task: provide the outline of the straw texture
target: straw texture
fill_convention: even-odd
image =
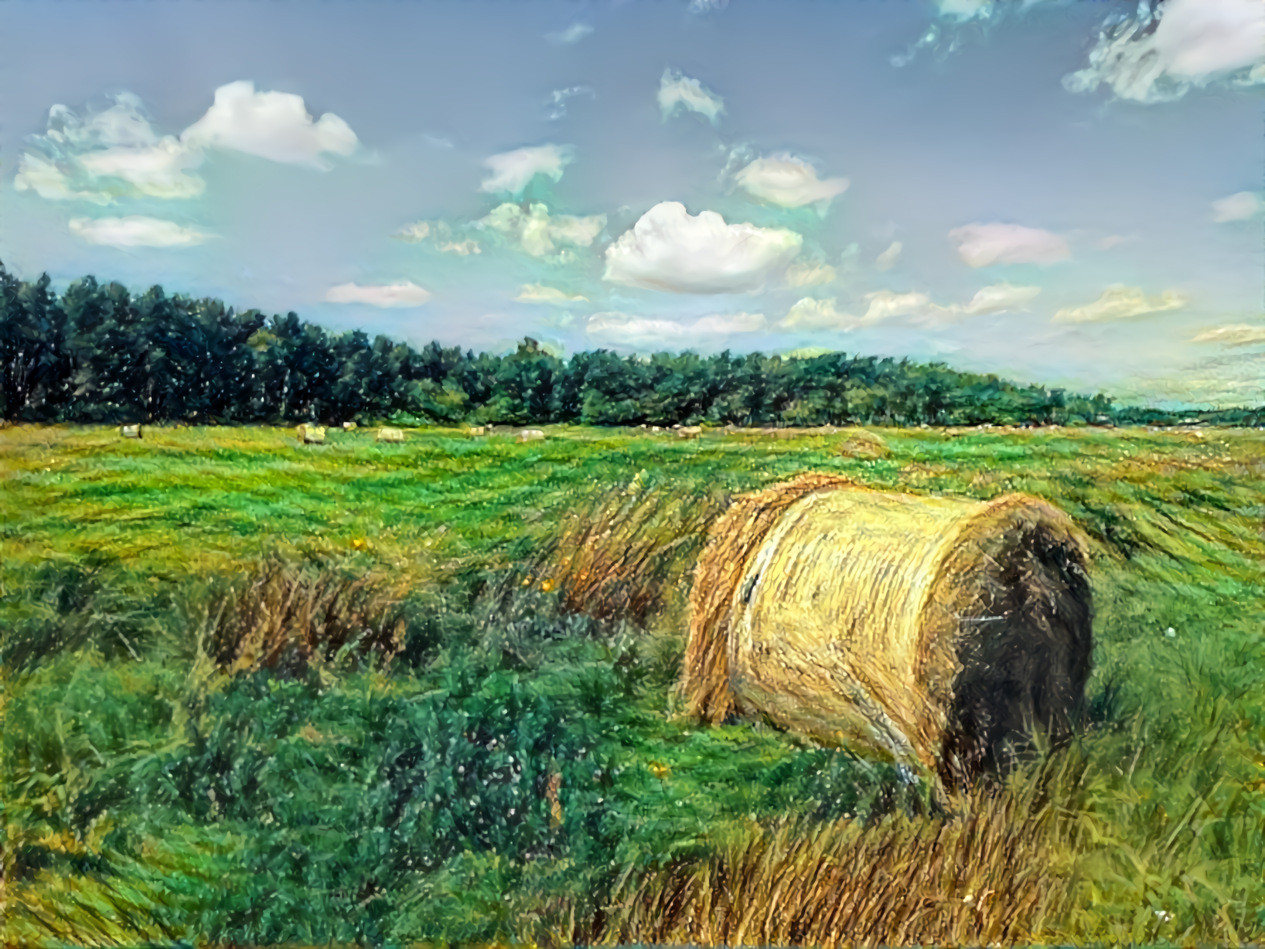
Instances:
[[[1065,733],[1088,676],[1092,613],[1084,541],[1067,516],[1038,499],[1013,494],[988,502],[885,493],[862,488],[836,476],[812,474],[740,499],[713,527],[691,591],[692,617],[682,688],[689,710],[707,721],[721,721],[732,713],[759,715],[832,744],[866,744],[897,760],[960,776],[1000,762],[1019,739],[1035,730]]]

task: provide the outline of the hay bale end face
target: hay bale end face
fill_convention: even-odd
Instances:
[[[354,431],[358,427],[356,422],[352,421],[344,421],[341,426],[344,431]]]
[[[142,427],[139,424],[135,425],[125,425],[120,427],[120,434],[122,438],[127,438],[142,439]]]
[[[397,443],[401,443],[405,441],[405,435],[402,429],[387,427],[382,427],[377,432],[376,439],[378,442]]]
[[[1089,670],[1092,610],[1085,541],[1067,516],[1039,499],[1010,494],[989,502],[914,496],[868,490],[835,475],[812,474],[739,499],[713,526],[691,591],[691,627],[681,687],[690,711],[707,721],[721,721],[732,713],[761,715],[830,744],[864,744],[896,760],[925,766],[954,781],[1008,762],[1015,747],[1034,732],[1065,734],[1082,697]]]

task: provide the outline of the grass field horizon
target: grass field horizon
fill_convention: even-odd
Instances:
[[[727,434],[547,426],[541,442],[457,429],[412,429],[402,444],[376,443],[373,429],[329,430],[325,445],[301,445],[292,427],[146,427],[140,440],[120,438],[117,428],[60,425],[0,429],[3,668],[4,933],[0,942],[50,945],[500,942],[551,944],[1252,943],[1265,938],[1265,530],[1265,431],[1224,428],[849,429]],[[809,471],[837,473],[876,489],[988,499],[1013,491],[1040,496],[1066,511],[1091,538],[1095,646],[1085,714],[1068,746],[1036,751],[1014,772],[939,804],[881,760],[819,746],[756,721],[704,727],[684,716],[674,691],[684,643],[690,575],[707,527],[734,496]],[[269,600],[309,602],[306,644],[278,640],[287,661],[269,667],[247,642]],[[635,569],[612,569],[611,539],[639,545]],[[334,628],[372,628],[387,640],[323,639]]]

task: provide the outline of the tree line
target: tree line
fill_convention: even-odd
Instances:
[[[0,412],[7,421],[104,423],[181,422],[196,424],[393,421],[405,424],[713,424],[814,426],[823,424],[932,425],[1096,423],[1114,419],[1119,412],[1109,399],[953,370],[944,365],[835,353],[799,359],[759,354],[657,354],[646,359],[597,349],[561,359],[527,338],[510,354],[498,355],[429,343],[419,349],[379,334],[372,338],[362,331],[333,333],[292,313],[268,316],[255,309],[238,311],[217,299],[167,294],[159,285],[136,295],[120,284],[83,277],[56,294],[46,273],[33,281],[19,280],[0,265]]]

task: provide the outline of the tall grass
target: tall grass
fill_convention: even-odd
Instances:
[[[625,486],[607,490],[567,513],[535,569],[545,589],[556,589],[565,609],[603,619],[622,618],[643,625],[675,599],[679,607],[686,593],[690,566],[712,520],[723,510],[727,499],[719,491],[684,493],[653,483],[642,470]]]
[[[217,594],[209,607],[210,622],[204,638],[204,648],[219,668],[235,673],[266,669],[278,674],[297,675],[315,661],[374,656],[389,661],[404,647],[406,620],[399,603],[406,590],[391,587],[381,574],[357,574],[320,565],[295,564],[272,556],[257,566],[243,579],[235,581]]]

